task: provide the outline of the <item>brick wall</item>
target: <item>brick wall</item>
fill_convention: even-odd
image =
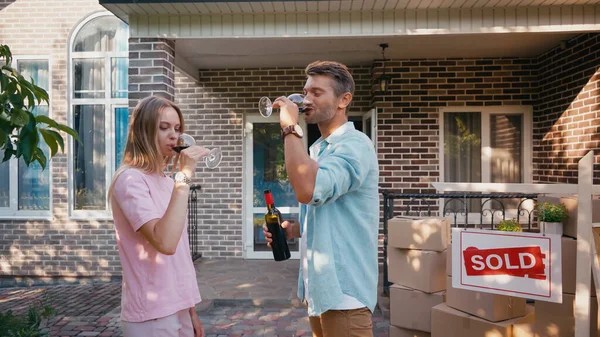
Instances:
[[[51,170],[52,180],[53,216],[51,220],[40,220],[24,221],[0,219],[0,285],[34,282],[27,277],[38,277],[35,282],[51,282],[60,276],[73,280],[78,277],[89,276],[106,279],[120,274],[120,267],[116,250],[112,223],[105,221],[67,221],[67,155],[60,153],[52,159]],[[92,13],[104,10],[96,0],[65,1],[61,0],[21,0],[0,2],[0,42],[9,45],[14,55],[37,55],[50,57],[51,71],[51,89],[50,94],[51,116],[61,123],[66,123],[67,101],[67,45],[70,32],[82,19]],[[6,275],[18,275],[16,279],[7,279]]]
[[[129,65],[128,88],[129,108],[133,110],[140,99],[153,95],[164,97],[174,102],[175,84],[174,65],[175,45],[174,41],[165,39],[151,38],[129,38]]]
[[[374,94],[374,103],[378,110],[378,154],[381,173],[380,188],[407,193],[433,193],[430,183],[439,180],[439,108],[444,107],[507,105],[533,105],[536,101],[536,65],[534,59],[504,58],[500,59],[459,59],[386,61],[387,73],[392,73],[393,79],[389,94],[385,95],[378,93]],[[381,62],[375,64],[374,79],[382,73]]]
[[[539,56],[539,102],[534,109],[534,181],[546,183],[577,183],[577,163],[588,150],[595,150],[595,161],[594,179],[596,184],[600,183],[600,54],[600,33],[582,35],[566,41],[565,48],[557,47]]]
[[[260,98],[265,95],[273,99],[279,96],[302,91],[305,81],[304,68],[276,69],[239,69],[205,70],[199,72],[200,83],[179,74],[176,78],[176,102],[181,107],[186,119],[186,128],[204,147],[220,147],[223,151],[223,161],[217,170],[201,169],[196,178],[202,185],[202,190],[199,194],[199,245],[204,257],[241,257],[243,253],[242,231],[243,217],[242,211],[243,125],[243,115],[249,113],[258,115],[257,104]],[[350,68],[356,83],[356,89],[351,110],[365,112],[369,109],[371,96],[370,89],[371,67]]]
[[[17,0],[0,0],[0,10],[4,9],[6,7],[11,4],[15,2]]]

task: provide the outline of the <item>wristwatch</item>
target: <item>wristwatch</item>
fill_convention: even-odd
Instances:
[[[301,138],[303,137],[303,131],[300,125],[296,124],[295,125],[291,125],[286,127],[282,129],[281,134],[282,139],[283,139],[288,135],[293,133],[296,137]]]
[[[174,177],[174,181],[177,183],[184,183],[188,185],[189,186],[191,186],[192,182],[183,172],[177,172]]]

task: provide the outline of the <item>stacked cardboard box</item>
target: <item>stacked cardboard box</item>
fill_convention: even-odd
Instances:
[[[519,337],[533,337],[533,335],[524,334],[519,332],[527,328],[519,328],[524,324],[532,324],[534,317],[534,307],[526,305],[526,299],[456,288],[452,287],[452,271],[451,244],[448,248],[446,264],[447,275],[446,296],[445,304],[436,306],[432,311],[432,337],[446,337],[457,336],[466,337],[485,336],[486,332],[493,331],[495,336],[515,337],[517,332]]]
[[[534,319],[534,310],[532,306],[526,306],[526,315],[518,318],[496,322],[491,322],[449,307],[445,302],[432,309],[432,328],[431,337],[483,337],[487,336],[502,337],[531,337],[534,335],[522,335],[520,336],[515,334],[515,326],[520,324],[532,322]]]
[[[576,264],[577,240],[563,236],[561,248],[562,272],[562,280],[563,300],[561,304],[541,301],[535,301],[536,319],[534,325],[535,337],[565,337],[574,336],[575,318],[574,312],[576,281]],[[600,336],[600,331],[598,313],[598,305],[593,279],[591,285],[590,312],[590,336]]]
[[[395,284],[390,289],[390,337],[429,337],[431,330],[431,311],[434,306],[444,302],[446,253],[446,249],[450,240],[450,223],[446,218],[401,217],[388,220],[388,251],[389,281]]]

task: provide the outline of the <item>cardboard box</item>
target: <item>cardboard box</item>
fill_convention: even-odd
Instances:
[[[537,336],[539,335],[535,334],[534,324],[536,323],[531,322],[529,323],[518,323],[513,325],[512,337],[539,337]]]
[[[450,227],[451,225],[449,219],[438,217],[420,217],[398,216],[388,220],[388,246],[397,248],[442,251],[446,250],[449,243],[451,234]]]
[[[540,301],[535,301],[535,307],[536,317],[534,327],[537,337],[566,337],[574,335],[575,319],[574,313],[575,311],[575,295],[569,294],[563,294],[563,303],[556,303]],[[590,298],[590,336],[600,336],[600,329],[598,325],[598,306],[596,298]]]
[[[568,294],[575,294],[576,286],[576,266],[577,240],[572,238],[563,236],[561,239],[561,248],[562,280],[562,292]],[[591,287],[591,293],[592,297],[596,297],[596,292],[593,278],[590,283]]]
[[[389,281],[395,284],[429,293],[433,293],[445,290],[446,284],[445,276],[446,255],[446,251],[441,252],[421,250],[413,250],[394,248],[388,248],[388,267],[389,271],[388,276]]]
[[[390,287],[390,324],[396,326],[404,328],[427,332],[431,332],[431,309],[435,306],[444,302],[443,292],[439,292],[430,294],[400,286],[395,284]]]
[[[566,196],[561,197],[551,196],[540,196],[537,201],[538,205],[548,202],[555,204],[561,203],[565,205],[567,209],[568,213],[568,218],[564,222],[563,231],[563,235],[575,238],[577,237],[577,222],[578,202],[576,197]],[[600,199],[592,199],[592,223],[600,223]]]
[[[526,299],[524,298],[467,290],[452,287],[452,281],[451,277],[447,277],[446,296],[446,304],[450,307],[489,321],[496,322],[510,319],[525,316],[526,312]]]
[[[389,337],[430,337],[431,335],[429,332],[425,332],[407,329],[390,325],[389,330]]]
[[[575,294],[576,284],[576,264],[577,242],[575,239],[563,236],[561,239],[561,253],[562,275],[562,292],[569,294]],[[591,283],[593,284],[593,279]]]
[[[432,310],[432,328],[431,337],[482,337],[486,336],[501,337],[513,337],[513,324],[528,323],[533,322],[534,316],[534,310],[532,306],[527,306],[527,311],[525,316],[500,322],[491,322],[448,307],[445,303],[436,306]]]

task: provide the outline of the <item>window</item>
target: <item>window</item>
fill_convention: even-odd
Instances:
[[[109,13],[100,13],[91,16],[77,27],[72,34],[70,47],[69,78],[70,84],[69,98],[70,102],[69,123],[79,134],[82,143],[72,141],[69,159],[69,182],[71,217],[103,218],[108,216],[107,205],[107,193],[113,173],[119,165],[124,151],[129,117],[127,93],[128,61],[128,26]]]
[[[531,167],[528,163],[532,163],[532,107],[512,106],[499,106],[497,107],[465,107],[445,108],[440,111],[440,136],[443,146],[440,146],[441,182],[498,183],[530,183],[532,174]],[[481,209],[481,200],[475,198],[468,205],[471,212],[477,212],[478,216]],[[455,210],[465,206],[450,203],[447,208]],[[516,205],[514,201],[504,205],[509,208]],[[489,207],[495,210],[498,206],[491,202]]]
[[[44,171],[39,163],[34,162],[27,166],[23,159],[13,159],[0,164],[0,216],[14,218],[34,218],[38,217],[43,218],[50,216],[51,205],[50,162]],[[34,83],[44,89],[50,94],[50,63],[48,57],[32,56],[17,56],[13,57],[13,66],[27,79],[33,79]],[[40,114],[48,116],[50,112],[47,102],[43,102],[32,111],[36,115]],[[40,146],[48,158],[50,154],[47,146],[44,144]]]

